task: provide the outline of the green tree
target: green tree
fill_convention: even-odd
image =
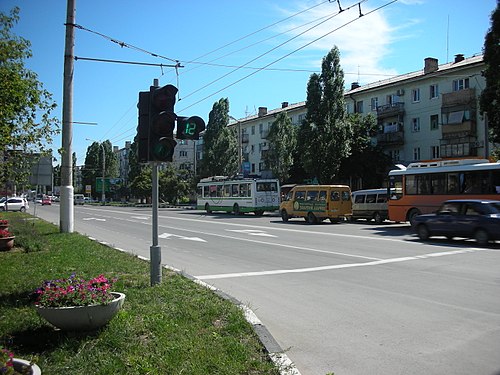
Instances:
[[[263,159],[267,167],[272,171],[273,175],[283,183],[289,178],[290,169],[293,164],[293,155],[295,151],[296,143],[296,130],[286,112],[282,112],[277,115],[275,120],[271,125],[267,139],[269,143],[269,149],[264,155]]]
[[[107,139],[104,143],[99,143],[94,141],[87,149],[85,160],[85,166],[82,172],[83,185],[92,185],[93,196],[97,198],[99,194],[96,190],[96,180],[97,178],[101,179],[103,175],[103,147],[104,149],[104,156],[105,174],[106,178],[113,178],[119,176],[118,165],[118,158],[112,150],[112,143]]]
[[[348,157],[342,160],[339,175],[344,180],[349,181],[349,185],[353,188],[357,189],[366,188],[376,188],[381,187],[391,164],[391,160],[389,156],[385,154],[381,148],[372,144],[371,138],[377,132],[377,121],[374,115],[370,114],[366,116],[356,113],[348,116],[348,121],[350,122],[352,130],[351,147],[352,152]]]
[[[209,119],[203,140],[204,146],[202,164],[202,176],[206,177],[218,175],[233,175],[238,172],[238,142],[236,130],[228,127],[229,119],[229,100],[226,98],[220,100],[214,104],[212,109],[209,114]]]
[[[172,204],[176,204],[184,198],[188,196],[189,192],[189,182],[180,176],[172,165],[168,165],[166,169],[162,170],[159,175],[159,194],[161,199],[168,202]]]
[[[152,172],[151,167],[148,165],[143,167],[138,175],[136,175],[130,183],[130,190],[133,195],[138,198],[142,199],[146,199],[151,197],[152,189]]]
[[[306,108],[307,112],[305,120],[299,131],[300,155],[304,169],[309,172],[312,177],[317,177],[320,182],[325,184],[332,183],[337,177],[342,160],[348,156],[350,151],[350,141],[352,134],[350,124],[346,119],[345,104],[343,96],[344,84],[344,75],[340,65],[339,49],[335,46],[323,59],[321,75],[315,74],[311,75],[307,87]]]
[[[26,160],[33,160],[37,158],[27,158],[25,154],[38,153],[45,153],[49,154],[53,136],[58,133],[58,120],[51,114],[56,107],[51,95],[38,80],[37,74],[25,67],[25,60],[32,56],[30,41],[15,35],[10,31],[19,20],[19,7],[11,9],[10,16],[0,11],[0,152],[0,156],[2,161],[0,171],[0,184],[4,187],[8,180],[24,183],[29,175],[30,166],[26,165],[25,168],[20,168]]]
[[[491,17],[491,26],[485,37],[484,50],[484,60],[486,67],[484,71],[484,75],[486,80],[486,86],[480,97],[480,107],[481,113],[487,113],[490,140],[496,143],[500,143],[500,57],[500,1],[497,1],[497,6]]]

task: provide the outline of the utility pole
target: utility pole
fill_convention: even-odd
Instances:
[[[150,163],[152,170],[152,246],[150,246],[150,284],[153,286],[161,283],[162,279],[161,262],[161,246],[159,246],[159,225],[158,221],[159,207],[159,192],[158,169],[158,162],[152,161]],[[159,87],[158,79],[154,79],[153,83],[153,87]]]
[[[67,0],[67,6],[66,29],[65,43],[64,64],[63,97],[62,142],[61,173],[61,189],[60,212],[60,231],[63,233],[72,233],[74,229],[73,180],[72,174],[73,170],[72,151],[72,127],[73,105],[73,81],[74,67],[73,63],[74,57],[74,35],[75,13],[75,0]]]

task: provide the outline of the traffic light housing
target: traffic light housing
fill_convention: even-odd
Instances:
[[[148,161],[171,162],[173,159],[174,150],[177,143],[174,139],[174,132],[176,116],[174,112],[175,98],[178,90],[174,85],[167,85],[162,87],[151,87],[149,94],[150,103],[149,110],[149,150]]]
[[[138,113],[138,121],[137,134],[135,140],[137,147],[137,159],[139,163],[144,163],[148,162],[149,152],[149,118],[150,96],[150,92],[139,92]]]
[[[198,140],[200,132],[205,131],[205,124],[204,120],[200,117],[196,116],[187,117],[177,116],[177,125],[176,138],[181,139]]]

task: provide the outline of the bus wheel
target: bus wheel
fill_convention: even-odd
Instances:
[[[210,206],[207,202],[205,205],[205,209],[208,214],[211,214],[212,212],[211,208],[210,210]]]
[[[283,222],[288,222],[289,218],[289,216],[286,210],[284,208],[281,212],[281,217]]]
[[[382,217],[379,212],[375,212],[373,216],[373,219],[376,224],[381,224],[383,221]]]
[[[233,211],[235,215],[240,215],[240,209],[238,204],[236,202],[233,206]]]
[[[409,221],[411,223],[413,221],[414,217],[421,214],[419,210],[414,208],[410,210],[407,216],[407,221]]]
[[[429,239],[430,235],[429,231],[426,225],[422,224],[420,224],[417,228],[417,233],[420,240],[425,241]]]
[[[315,216],[312,212],[309,212],[306,219],[309,224],[314,224],[318,221],[317,220]]]
[[[477,244],[482,246],[488,244],[489,240],[489,236],[486,230],[482,229],[477,229],[475,232],[474,237],[477,243]]]
[[[263,210],[257,210],[253,213],[257,216],[262,216],[264,212]]]

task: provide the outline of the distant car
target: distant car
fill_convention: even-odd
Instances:
[[[0,209],[4,211],[18,211],[25,212],[29,207],[28,201],[24,198],[12,197],[13,198],[9,198],[0,204]]]
[[[44,196],[41,201],[42,206],[45,205],[51,205],[52,203],[52,202],[49,196]]]
[[[434,214],[417,215],[411,222],[412,228],[417,234],[420,239],[425,241],[432,236],[444,236],[451,240],[455,237],[468,238],[474,238],[479,245],[484,245],[491,241],[500,239],[500,201],[472,199],[469,200],[463,199],[459,200],[446,200]]]
[[[83,194],[74,194],[74,204],[77,205],[84,205],[85,201],[85,198]]]

